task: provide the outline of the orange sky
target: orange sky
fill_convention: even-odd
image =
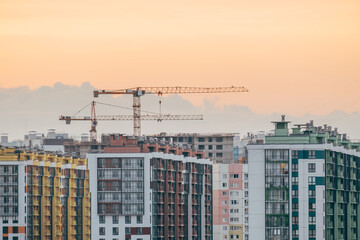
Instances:
[[[214,1],[206,0],[190,1],[146,0],[130,1],[110,0],[106,1],[72,0],[53,1],[1,0],[0,5],[0,87],[8,88],[26,85],[33,89],[43,85],[52,85],[56,82],[75,85],[88,81],[97,88],[114,89],[138,86],[220,86],[243,85],[252,90],[248,94],[208,96],[222,105],[232,103],[249,106],[253,110],[260,113],[282,112],[297,115],[308,113],[327,113],[338,108],[348,112],[359,111],[360,67],[360,1],[321,1],[276,1],[258,0],[252,1],[230,0]],[[198,105],[204,96],[189,98]]]

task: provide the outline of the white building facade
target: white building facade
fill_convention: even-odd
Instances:
[[[211,171],[212,163],[206,159],[198,159],[194,157],[185,157],[181,155],[167,154],[160,152],[150,152],[148,153],[94,153],[88,154],[90,177],[91,207],[91,234],[93,239],[100,239],[123,240],[127,239],[138,240],[163,239],[212,239],[211,186]]]

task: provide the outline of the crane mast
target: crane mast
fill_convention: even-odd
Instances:
[[[200,87],[138,87],[126,89],[114,90],[95,90],[93,93],[95,98],[102,94],[126,94],[133,95],[133,120],[134,136],[141,136],[141,115],[140,117],[141,109],[141,96],[148,94],[156,94],[160,96],[164,94],[194,94],[199,93],[197,94],[208,93],[226,93],[245,92],[249,92],[246,88],[241,86],[237,87],[231,86],[233,87],[206,87],[208,88]]]

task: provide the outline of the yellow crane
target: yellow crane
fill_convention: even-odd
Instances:
[[[91,116],[67,116],[61,115],[58,120],[62,120],[69,124],[73,121],[90,121],[91,125],[90,132],[90,138],[92,142],[97,140],[97,127],[98,121],[106,121],[119,120],[123,121],[130,120],[134,120],[134,115],[96,115],[95,106],[97,102],[93,101],[91,103]],[[161,109],[159,114],[152,114],[140,115],[141,120],[154,120],[158,121],[169,120],[203,120],[203,115],[179,115],[161,114]]]
[[[155,94],[160,96],[166,94],[191,94],[214,93],[226,93],[245,92],[249,92],[246,88],[241,86],[239,87],[231,86],[233,87],[212,87],[208,88],[200,87],[138,87],[125,89],[115,90],[95,90],[93,93],[95,98],[102,94],[122,94],[120,95],[127,94],[133,96],[133,120],[134,136],[141,136],[141,122],[142,118],[141,113],[141,102],[140,97],[141,97],[147,94]]]

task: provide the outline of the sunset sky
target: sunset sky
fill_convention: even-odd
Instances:
[[[358,112],[360,108],[360,1],[324,1],[278,1],[258,0],[252,1],[230,0],[213,1],[209,0],[155,1],[136,0],[132,1],[110,0],[106,1],[74,0],[51,1],[47,0],[1,0],[0,5],[0,88],[13,88],[26,85],[33,90],[45,85],[52,86],[57,82],[78,86],[86,82],[99,89],[119,89],[138,86],[200,86],[204,87],[242,85],[249,89],[250,93],[238,94],[199,96],[184,96],[198,106],[202,104],[205,97],[219,106],[231,104],[243,105],[260,114],[278,112],[296,115],[310,114],[327,114],[335,110],[342,110],[348,113]]]

